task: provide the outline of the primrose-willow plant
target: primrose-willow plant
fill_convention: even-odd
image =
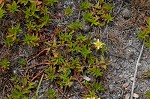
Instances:
[[[77,84],[81,86],[82,92],[79,93],[83,99],[98,99],[97,93],[104,90],[101,85],[99,78],[103,76],[103,74],[107,68],[109,62],[104,55],[106,47],[105,44],[98,39],[95,41],[93,41],[93,36],[85,34],[82,32],[83,24],[86,22],[92,26],[103,26],[112,20],[112,18],[110,15],[112,8],[109,4],[105,3],[104,0],[99,0],[96,5],[89,2],[81,2],[80,8],[78,10],[81,16],[77,20],[73,20],[70,24],[65,26],[66,29],[64,31],[59,23],[55,22],[52,18],[57,19],[57,13],[50,9],[54,9],[56,3],[62,1],[60,0],[14,0],[0,7],[0,18],[4,18],[5,21],[10,14],[13,21],[10,22],[12,26],[8,26],[6,34],[4,34],[5,39],[4,43],[8,46],[11,51],[13,52],[12,48],[16,45],[20,47],[24,47],[29,46],[34,48],[31,49],[36,50],[26,58],[26,56],[18,59],[15,65],[18,70],[17,75],[9,74],[9,76],[14,75],[9,80],[12,85],[9,93],[5,93],[6,99],[27,99],[29,98],[34,99],[38,98],[38,93],[40,89],[40,85],[43,85],[42,81],[50,81],[50,87],[47,92],[43,95],[48,99],[59,99],[61,93],[65,99],[69,99],[67,92],[74,86]],[[11,63],[6,59],[0,61],[0,66],[3,68],[9,69]],[[73,15],[73,12],[70,6],[63,10],[65,13],[61,16],[65,18],[65,17]],[[42,75],[39,85],[34,81],[38,81],[41,75]],[[94,81],[90,78],[95,78],[96,80]],[[18,19],[17,18],[18,16],[22,16]],[[51,31],[46,31],[50,29]],[[6,13],[4,10],[5,7]],[[10,68],[14,68],[13,66]]]
[[[50,54],[49,59],[49,63],[51,63],[51,65],[45,71],[45,72],[47,75],[47,79],[48,79],[53,82],[54,82],[60,86],[60,88],[65,88],[70,87],[74,85],[74,80],[78,82],[79,81],[79,77],[90,75],[95,77],[97,78],[102,76],[103,72],[102,70],[107,68],[106,64],[106,60],[104,58],[102,54],[98,55],[99,57],[94,56],[94,53],[98,52],[96,50],[102,51],[100,50],[103,49],[104,43],[103,43],[98,40],[93,44],[92,39],[91,37],[87,37],[85,36],[81,33],[78,33],[75,31],[81,29],[81,23],[76,21],[76,22],[71,23],[68,27],[69,27],[71,31],[69,32],[61,32],[60,34],[56,35],[57,39],[55,42],[46,42],[45,44],[48,46]],[[87,89],[89,94],[86,96],[85,94],[85,97],[97,97],[96,95],[96,91],[102,91],[103,89],[99,82],[89,82],[85,80],[82,80],[82,81],[78,83],[82,84]],[[92,47],[93,45],[94,47],[94,48]]]

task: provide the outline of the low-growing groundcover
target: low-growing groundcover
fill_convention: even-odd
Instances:
[[[63,2],[59,0],[14,0],[10,1],[5,1],[1,2],[0,7],[0,19],[1,27],[0,25],[1,50],[5,50],[4,55],[1,55],[0,60],[0,81],[0,90],[2,90],[2,98],[7,99],[35,99],[39,98],[54,99],[62,99],[60,98],[68,99],[77,94],[70,92],[71,88],[77,83],[80,87],[78,96],[89,99],[96,99],[99,97],[98,93],[104,90],[101,84],[102,80],[101,79],[107,68],[110,63],[105,55],[107,47],[99,38],[89,34],[87,35],[83,30],[84,24],[88,24],[91,28],[96,27],[101,27],[109,23],[113,19],[110,14],[113,7],[109,4],[105,3],[104,0],[98,0],[94,3],[81,1],[79,6],[76,10],[80,12],[78,19],[76,18],[67,24],[64,25],[65,29],[55,21],[63,18],[67,18],[72,17],[74,13],[71,7],[69,6],[63,9],[63,15],[59,16],[57,15],[57,11],[53,11],[53,9],[57,9],[56,4]],[[41,84],[44,80],[50,83],[49,90],[42,94],[39,93]],[[18,54],[22,52],[20,52],[19,48],[24,50],[26,54],[27,53],[31,54],[22,55]],[[94,78],[95,80],[90,79]],[[96,38],[96,40],[92,39]]]

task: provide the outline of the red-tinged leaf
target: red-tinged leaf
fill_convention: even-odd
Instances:
[[[143,30],[147,27],[144,26],[140,26],[140,29]]]

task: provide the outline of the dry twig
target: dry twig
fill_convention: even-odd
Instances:
[[[132,85],[131,94],[131,98],[129,99],[133,99],[133,94],[135,85],[135,81],[137,73],[137,71],[139,64],[140,59],[142,55],[144,46],[144,42],[143,41],[143,45],[142,45],[140,53],[136,64],[135,70],[134,77]]]

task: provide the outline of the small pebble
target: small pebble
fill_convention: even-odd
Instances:
[[[141,63],[138,63],[138,66],[141,66]]]
[[[127,8],[126,8],[122,11],[122,15],[125,19],[129,19],[131,15],[130,10]]]
[[[139,95],[137,93],[133,93],[133,97],[135,98],[139,98]]]
[[[133,81],[134,79],[134,77],[131,77],[130,80]]]
[[[83,76],[83,79],[87,80],[85,81],[90,81],[92,79],[86,76]]]
[[[124,99],[129,99],[130,98],[130,94],[128,94],[130,93],[126,94]]]
[[[82,30],[85,32],[87,32],[92,28],[88,25],[84,25],[82,28]]]
[[[129,83],[127,82],[123,84],[123,88],[127,88],[129,85]]]

